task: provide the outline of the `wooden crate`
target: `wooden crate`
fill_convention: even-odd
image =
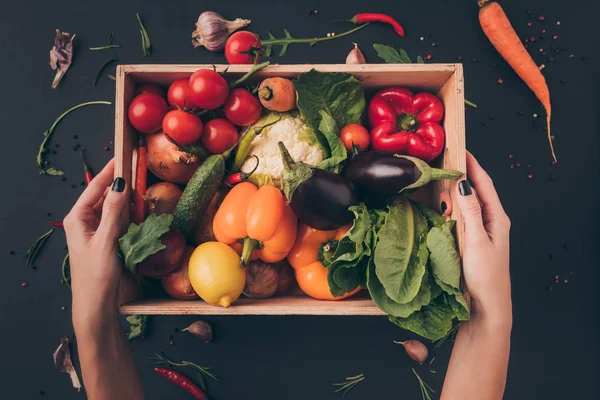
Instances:
[[[435,93],[443,101],[445,108],[444,126],[446,133],[445,149],[436,166],[466,172],[463,76],[462,64],[403,64],[329,65],[271,65],[254,76],[255,81],[274,76],[294,78],[300,73],[306,72],[313,68],[323,72],[343,72],[351,74],[361,80],[366,90],[371,91],[394,85],[407,87],[415,91],[424,90]],[[215,307],[201,301],[181,301],[168,298],[124,299],[120,311],[125,314],[161,314],[252,315],[386,315],[374,305],[367,293],[363,292],[344,301],[321,301],[313,299],[300,292],[264,300],[252,300],[242,297],[229,308]],[[132,166],[136,161],[135,145],[137,141],[137,134],[127,120],[127,109],[134,96],[136,84],[148,82],[168,85],[176,79],[188,77],[199,68],[212,68],[212,65],[122,65],[117,68],[115,146],[115,176],[122,176],[129,182],[135,182]],[[455,182],[443,181],[430,185],[427,195],[431,201],[437,202],[440,191],[454,188]],[[246,65],[216,65],[217,71],[222,71],[228,66],[227,79],[237,79],[251,68]],[[451,217],[457,221],[456,232],[459,248],[462,254],[464,222],[456,206]],[[124,216],[124,222],[128,224],[128,216]]]

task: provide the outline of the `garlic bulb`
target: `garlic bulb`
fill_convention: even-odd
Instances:
[[[364,56],[358,47],[357,43],[354,43],[354,47],[348,55],[346,59],[346,64],[366,64],[366,61]]]
[[[422,365],[425,360],[427,359],[428,355],[428,349],[424,344],[417,340],[409,340],[402,342],[394,341],[395,344],[399,344],[403,345],[406,351],[410,358]]]
[[[233,21],[228,21],[219,14],[211,11],[201,13],[196,24],[196,29],[192,34],[192,44],[196,47],[204,46],[208,51],[215,52],[219,51],[223,49],[228,38],[231,33],[250,24],[250,20],[238,18]]]

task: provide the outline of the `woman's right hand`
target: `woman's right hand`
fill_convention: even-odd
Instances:
[[[456,204],[462,213],[465,225],[463,264],[464,278],[467,290],[471,297],[472,317],[476,319],[482,318],[490,322],[512,325],[512,315],[511,290],[509,268],[509,234],[511,223],[501,204],[500,200],[490,177],[483,169],[472,154],[467,151],[467,173],[475,188],[466,180],[460,181],[454,194]]]

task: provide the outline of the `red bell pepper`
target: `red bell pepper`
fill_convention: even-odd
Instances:
[[[371,127],[371,137],[372,147],[376,150],[407,155],[419,158],[427,162],[434,160],[442,151],[444,147],[445,137],[444,129],[440,124],[444,114],[444,107],[440,100],[432,94],[423,92],[415,95],[409,90],[399,87],[391,87],[379,91],[372,99],[369,105],[368,114]]]

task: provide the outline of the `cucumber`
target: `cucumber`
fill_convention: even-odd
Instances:
[[[219,153],[208,157],[200,166],[196,171],[188,183],[182,195],[173,212],[174,218],[173,222],[185,237],[188,243],[193,242],[194,236],[200,220],[207,209],[219,185],[223,179],[225,174],[225,157]]]

